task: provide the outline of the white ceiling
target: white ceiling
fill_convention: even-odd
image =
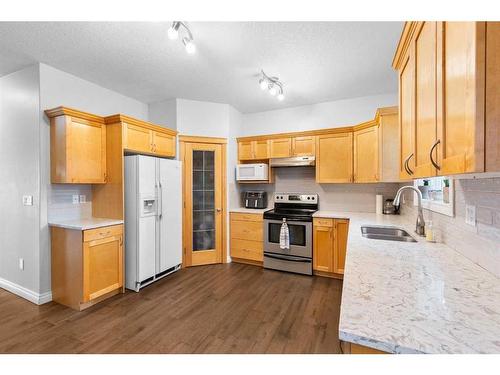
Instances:
[[[166,32],[171,22],[100,22],[76,23],[33,22],[17,23],[0,22],[0,76],[4,75],[39,61],[144,102],[154,102],[176,97],[230,104],[244,113],[268,110],[361,96],[397,92],[396,74],[391,67],[391,62],[403,24],[399,22],[196,22],[190,23],[197,47],[196,55],[188,55],[179,40],[167,40]],[[258,78],[261,67],[267,74],[278,76],[284,84],[286,99],[280,103],[258,87]]]

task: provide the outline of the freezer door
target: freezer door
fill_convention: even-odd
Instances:
[[[156,223],[157,219],[156,216],[139,217],[138,254],[138,282],[142,282],[147,279],[155,275],[155,262],[156,228]]]
[[[178,265],[182,263],[182,186],[181,177],[182,171],[181,166],[181,162],[176,160],[158,159],[159,195],[158,199],[159,225],[159,229],[158,233],[159,239],[159,244],[157,254],[157,272],[162,272],[170,268]]]
[[[156,196],[156,158],[147,156],[138,156],[138,190],[139,198],[152,198]]]

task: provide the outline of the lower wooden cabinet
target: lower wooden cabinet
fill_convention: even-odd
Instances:
[[[342,341],[341,340],[341,345],[342,353],[345,354],[389,354],[389,353],[358,344]]]
[[[230,254],[233,262],[238,262],[256,264],[262,264],[263,260],[263,217],[262,213],[257,214],[251,213],[242,213],[232,212],[230,215]]]
[[[313,269],[318,275],[333,276],[333,277],[343,275],[346,255],[349,221],[348,219],[313,218]]]
[[[82,310],[104,299],[121,292],[123,288],[123,225],[111,226],[88,230],[78,230],[55,227],[51,227],[52,253],[51,257],[52,275],[52,296],[54,301],[77,310]]]

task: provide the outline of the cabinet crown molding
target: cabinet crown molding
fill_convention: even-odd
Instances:
[[[89,121],[96,122],[103,124],[105,123],[104,118],[100,116],[85,112],[75,109],[63,106],[60,106],[55,108],[46,110],[44,111],[46,115],[50,118],[61,116],[69,116],[87,120]]]
[[[395,55],[392,62],[392,67],[397,70],[400,69],[406,55],[417,26],[423,22],[421,21],[407,21],[404,26],[396,50]]]
[[[116,115],[106,116],[104,119],[105,123],[108,124],[120,123],[120,122],[139,126],[171,135],[175,136],[179,133],[172,129],[134,118],[126,115],[120,114],[114,114]]]

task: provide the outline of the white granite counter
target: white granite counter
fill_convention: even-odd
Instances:
[[[414,233],[415,226],[399,215],[378,215],[371,213],[354,213],[318,211],[314,217],[350,218],[350,223],[339,327],[339,339],[393,353],[500,353],[500,280],[493,275],[443,244],[429,243]],[[419,242],[413,243],[368,239],[361,236],[360,226],[365,224],[394,225],[405,229]]]
[[[102,218],[87,218],[85,219],[62,220],[52,219],[49,222],[49,226],[78,230],[85,230],[98,228],[108,226],[123,224],[123,220],[112,219]]]
[[[233,208],[229,210],[229,212],[244,213],[250,213],[261,214],[268,210],[272,209],[272,207],[264,208],[266,209],[256,209],[240,207],[241,208]]]

